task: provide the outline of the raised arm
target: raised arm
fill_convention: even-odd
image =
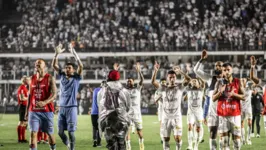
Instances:
[[[258,84],[259,82],[259,78],[255,76],[255,72],[256,60],[254,56],[251,56],[250,60],[251,62],[250,75],[250,79],[253,80],[254,83]]]
[[[203,79],[199,77],[198,79],[200,83],[200,87],[203,89],[207,88],[205,86],[206,84],[204,83],[206,83]]]
[[[71,42],[69,45],[69,48],[70,54],[71,52],[78,64],[78,66],[77,73],[80,75],[82,75],[83,68],[84,68],[81,60],[80,59],[73,46]]]
[[[59,44],[55,49],[55,54],[52,61],[52,66],[54,70],[54,72],[55,70],[58,75],[59,72],[58,57],[58,55],[64,51],[66,50],[62,48],[62,44]]]
[[[194,73],[205,81],[207,81],[212,78],[211,74],[205,73],[202,69],[201,71],[202,62],[207,59],[207,52],[208,51],[204,50],[202,52],[201,58],[197,63],[193,69]]]
[[[159,103],[158,102],[162,97],[161,91],[157,90],[156,91],[154,97],[155,103]]]
[[[56,83],[55,79],[51,76],[49,78],[50,91],[50,95],[49,98],[43,101],[36,102],[38,103],[36,105],[39,107],[43,107],[48,104],[53,102],[56,97],[57,91],[56,87]]]
[[[138,75],[140,79],[139,86],[143,86],[144,77],[143,76],[142,72],[141,71],[140,64],[139,61],[136,65],[136,68],[135,66],[137,73],[138,71]]]
[[[190,82],[190,81],[192,78],[187,74],[182,71],[179,66],[174,66],[173,69],[177,75],[178,74],[179,74],[183,76],[186,81]]]
[[[160,66],[157,61],[155,61],[154,70],[151,81],[153,86],[157,89],[158,87],[159,89],[159,84],[156,80],[158,69],[159,71]]]

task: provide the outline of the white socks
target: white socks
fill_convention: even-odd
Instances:
[[[246,141],[245,138],[245,128],[243,126],[241,129],[241,137],[242,141]]]
[[[188,144],[189,148],[192,148],[193,144],[193,131],[188,131]]]
[[[181,150],[182,143],[182,139],[180,142],[176,142],[176,150]]]
[[[202,138],[203,140],[204,130],[202,125],[200,129],[200,132],[199,136],[200,134],[199,139],[201,143]]]
[[[170,146],[169,141],[167,141],[163,140],[163,150],[170,150]]]
[[[201,137],[199,135],[201,134],[196,131],[195,132],[195,139],[194,143],[195,141],[194,148],[195,150],[195,146],[197,149],[200,141],[199,137]]]
[[[247,135],[247,139],[250,140],[251,138],[250,137],[251,133],[251,129],[249,125],[247,128],[247,133],[248,131]]]
[[[234,150],[240,150],[241,146],[241,140],[239,139],[235,139],[234,141],[233,139],[234,146]]]
[[[130,140],[127,140],[126,143],[127,150],[131,150],[131,147]]]
[[[209,142],[210,150],[217,150],[217,143],[216,139],[209,139]]]
[[[230,150],[229,143],[229,137],[227,136],[223,136],[222,138],[221,136],[220,143],[220,149],[226,150]]]

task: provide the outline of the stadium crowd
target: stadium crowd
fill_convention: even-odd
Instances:
[[[7,51],[14,50],[17,52],[22,52],[35,49],[47,51],[60,41],[63,42],[75,41],[77,49],[85,50],[110,51],[120,50],[135,51],[152,50],[161,51],[185,49],[192,49],[200,50],[204,47],[209,50],[226,49],[247,49],[251,50],[256,49],[265,49],[266,25],[265,19],[266,11],[266,2],[255,0],[210,0],[199,2],[195,0],[106,0],[91,1],[87,0],[70,1],[59,5],[56,1],[52,0],[43,1],[41,0],[25,0],[23,1],[15,0],[17,4],[17,12],[22,14],[21,24],[15,29],[5,25],[1,27],[1,47],[7,48]]]

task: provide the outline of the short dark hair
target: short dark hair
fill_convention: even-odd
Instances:
[[[105,86],[106,85],[106,81],[105,80],[101,82],[101,86]]]
[[[129,77],[127,78],[128,80],[131,79],[134,81],[134,78],[133,77]]]
[[[232,64],[231,64],[227,62],[228,63],[224,63],[223,66],[224,67],[228,67],[228,66],[232,67]]]
[[[68,64],[67,62],[65,66],[72,66],[75,70],[76,66],[74,63],[68,62]]]
[[[176,74],[174,70],[170,70],[169,69],[168,74]]]
[[[160,82],[165,81],[166,81],[166,78],[162,78],[161,77]]]

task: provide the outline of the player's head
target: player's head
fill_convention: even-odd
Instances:
[[[250,80],[251,81],[247,81],[245,85],[244,83],[245,88],[251,90],[253,85],[254,85],[254,82]]]
[[[226,79],[228,79],[232,77],[232,65],[229,63],[224,63],[223,66],[223,74]]]
[[[66,63],[65,67],[65,71],[67,76],[72,75],[74,74],[75,70],[75,64],[73,63],[67,62],[69,63]]]
[[[167,83],[166,78],[161,78],[160,80],[160,84],[164,86],[166,86]]]
[[[223,62],[219,61],[218,60],[215,64],[215,68],[214,71],[215,75],[220,75],[222,72]]]
[[[257,94],[260,89],[259,88],[257,85],[253,85],[253,92],[251,93],[256,94]]]
[[[191,88],[196,88],[196,89],[200,88],[200,83],[199,79],[195,78],[196,79],[191,79],[188,86]]]
[[[102,87],[106,85],[106,81],[102,81],[100,86]]]
[[[22,84],[29,85],[29,78],[27,76],[23,76],[21,79]]]
[[[44,72],[45,66],[46,68],[46,64],[44,60],[45,59],[40,58],[36,60],[35,65],[35,71],[39,73],[42,72]]]
[[[130,76],[127,80],[127,87],[132,88],[134,85],[134,79],[131,77]]]
[[[176,75],[175,71],[171,70],[169,72],[168,70],[167,79],[167,80],[170,85],[174,85],[176,81]]]

